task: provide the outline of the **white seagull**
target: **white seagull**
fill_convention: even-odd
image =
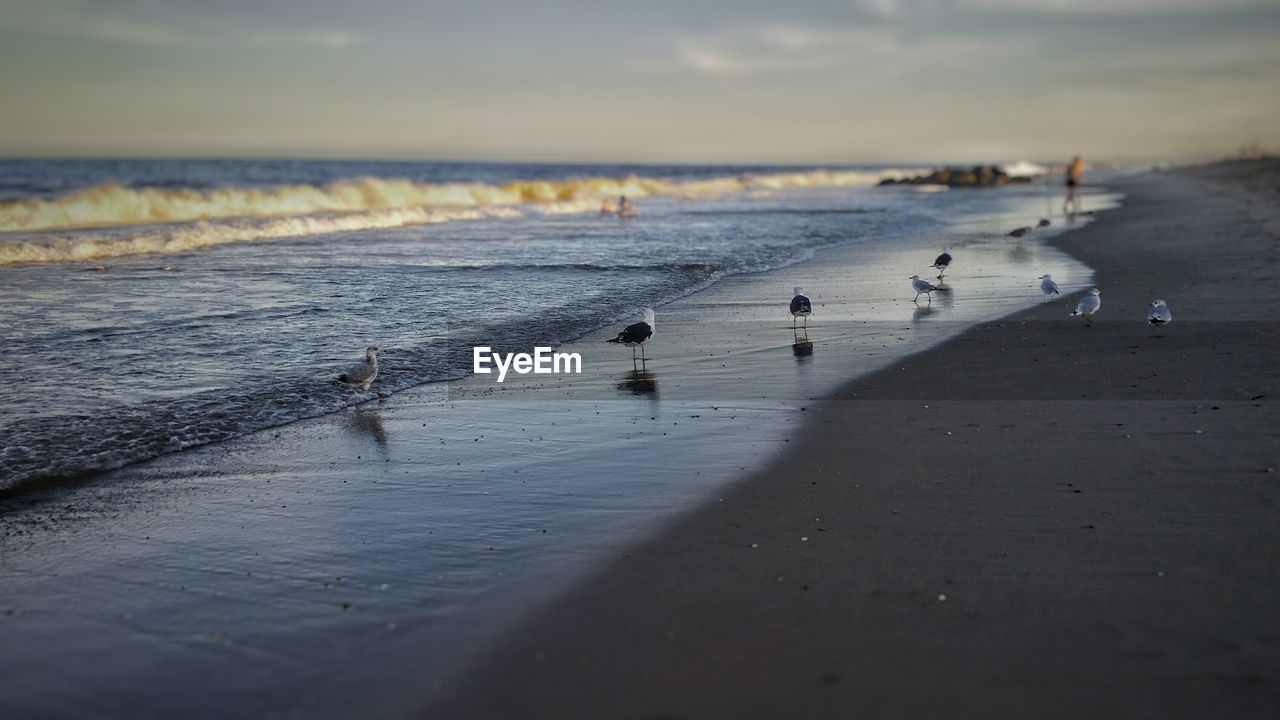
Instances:
[[[1045,274],[1039,278],[1041,282],[1040,288],[1044,294],[1049,296],[1059,294],[1059,289],[1055,282],[1051,278],[1050,274]]]
[[[1172,315],[1164,300],[1158,299],[1152,302],[1150,311],[1148,317],[1148,323],[1154,326],[1166,324],[1172,321]]]
[[[1101,308],[1100,289],[1094,288],[1080,300],[1075,311],[1070,314],[1073,316],[1083,316],[1087,324],[1092,325],[1092,316]]]
[[[340,383],[355,386],[361,386],[363,390],[368,390],[371,384],[377,377],[379,370],[377,357],[381,350],[376,346],[371,346],[366,349],[366,358],[364,362],[353,367],[336,379]]]
[[[606,342],[623,344],[633,349],[633,362],[635,359],[635,347],[641,347],[641,359],[644,359],[644,345],[653,335],[656,327],[654,311],[646,306],[643,310],[644,320],[630,325],[623,329],[615,338],[611,338]]]
[[[790,311],[793,316],[793,329],[795,328],[796,318],[805,317],[805,326],[807,329],[807,318],[812,312],[811,302],[809,298],[801,293],[802,288],[797,286],[793,289],[794,296],[790,303]]]
[[[918,298],[919,294],[926,294],[931,302],[931,293],[939,288],[928,281],[922,279],[917,275],[911,276],[913,289],[917,292],[913,302],[918,302]]]

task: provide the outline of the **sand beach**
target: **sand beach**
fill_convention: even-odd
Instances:
[[[1085,197],[1099,212],[1019,240],[1004,231],[1033,218],[1039,199],[1019,200],[945,230],[956,259],[937,298],[913,303],[906,275],[922,272],[944,240],[930,235],[820,250],[811,260],[765,273],[738,275],[658,309],[658,336],[639,367],[605,327],[558,348],[583,354],[582,376],[481,378],[430,384],[345,410],[87,478],[25,488],[3,498],[4,709],[24,717],[132,714],[136,716],[475,717],[846,717],[851,711],[883,716],[1201,716],[1213,708],[1263,716],[1276,705],[1275,504],[1274,325],[1238,284],[1267,282],[1278,256],[1254,190],[1227,181],[1260,173],[1252,164],[1120,177]],[[784,303],[798,284],[815,300],[808,333],[793,332]],[[1082,291],[1096,284],[1105,301],[1093,327],[1067,315]],[[1165,297],[1177,320],[1156,331],[1143,322],[1152,298]],[[1040,298],[1037,276],[1057,277],[1064,297]]]
[[[1078,294],[978,327],[953,341],[844,387],[821,405],[783,457],[715,502],[688,513],[476,656],[473,668],[423,710],[426,717],[1141,717],[1268,716],[1280,708],[1280,626],[1273,605],[1280,589],[1278,500],[1277,327],[1256,295],[1240,288],[1266,286],[1280,267],[1278,239],[1248,210],[1275,199],[1277,164],[1236,164],[1145,175],[1121,184],[1125,206],[1054,243],[1096,269],[1105,304],[1093,328],[1066,315]],[[1157,296],[1182,309],[1174,324],[1156,333],[1143,322],[1147,305]]]

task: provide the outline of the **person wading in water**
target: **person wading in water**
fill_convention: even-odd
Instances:
[[[1077,154],[1068,166],[1065,174],[1066,194],[1063,205],[1063,213],[1069,217],[1073,215],[1080,210],[1077,194],[1077,187],[1082,178],[1084,170],[1084,164],[1082,156]]]

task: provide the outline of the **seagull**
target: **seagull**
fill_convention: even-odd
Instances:
[[[1050,274],[1046,274],[1037,279],[1041,280],[1040,287],[1043,293],[1048,296],[1059,294],[1059,289],[1055,282],[1051,278]]]
[[[643,309],[644,320],[630,325],[623,329],[615,338],[611,338],[606,342],[623,344],[633,349],[633,362],[635,359],[635,347],[641,347],[641,359],[645,359],[643,345],[653,336],[656,325],[654,311],[647,307]]]
[[[951,263],[952,257],[949,253],[944,252],[936,258],[935,263],[931,266],[939,271],[938,279],[942,279],[944,273]]]
[[[1166,324],[1172,321],[1172,316],[1164,300],[1158,299],[1152,302],[1150,311],[1148,317],[1148,323],[1154,326]]]
[[[381,350],[376,346],[371,346],[366,349],[365,361],[353,367],[336,379],[340,383],[354,386],[358,385],[367,391],[372,383],[377,377],[379,370],[377,358]]]
[[[812,313],[811,303],[810,299],[801,293],[802,288],[798,286],[794,288],[794,296],[790,303],[790,311],[793,316],[793,330],[795,326],[796,318],[805,317],[805,326],[807,329],[807,317]]]
[[[1101,308],[1100,289],[1094,288],[1080,300],[1075,311],[1070,314],[1073,316],[1083,316],[1087,324],[1092,325],[1092,316]]]
[[[1028,233],[1033,229],[1029,226],[1025,226],[1015,229],[1007,234],[1012,237],[1021,237]]]
[[[931,303],[931,293],[939,288],[936,286],[922,279],[917,275],[911,276],[913,289],[917,292],[913,302],[918,302],[918,298],[919,294],[927,294]]]

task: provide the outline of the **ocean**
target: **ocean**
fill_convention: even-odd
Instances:
[[[913,171],[880,166],[832,167],[630,166],[232,160],[12,160],[0,162],[0,371],[1,433],[0,488],[38,479],[81,476],[329,412],[407,388],[466,375],[473,343],[515,349],[553,345],[739,274],[765,271],[805,260],[821,247],[939,230],[965,214],[987,212],[1009,195],[874,188],[876,181]],[[331,383],[373,343],[383,348],[381,377],[367,393]],[[602,203],[624,193],[639,205],[639,218],[601,214]]]
[[[0,377],[0,488],[0,549],[8,642],[0,646],[8,689],[0,707],[17,716],[218,715],[229,703],[255,715],[402,716],[457,675],[487,642],[684,510],[721,500],[753,471],[781,457],[818,403],[851,379],[940,346],[972,326],[1041,303],[1038,276],[1051,272],[1066,294],[1088,287],[1093,271],[1044,241],[1073,225],[1058,213],[1058,189],[1032,183],[985,191],[874,186],[909,167],[769,168],[130,160],[0,162]],[[582,375],[469,376],[476,344],[512,352],[547,344],[582,354]],[[647,365],[633,363],[630,349],[602,342],[647,307],[658,313]],[[367,393],[333,383],[372,343],[382,347],[382,373]],[[930,263],[944,249],[956,257],[940,292],[914,303],[909,275],[935,276]],[[793,330],[787,305],[797,284],[814,300],[808,331]],[[634,220],[600,213],[602,202],[625,192],[639,208]],[[1102,210],[1119,200],[1093,186],[1086,205]],[[1015,239],[1007,232],[1043,217],[1053,224]],[[858,482],[856,465],[838,468],[839,482]]]

